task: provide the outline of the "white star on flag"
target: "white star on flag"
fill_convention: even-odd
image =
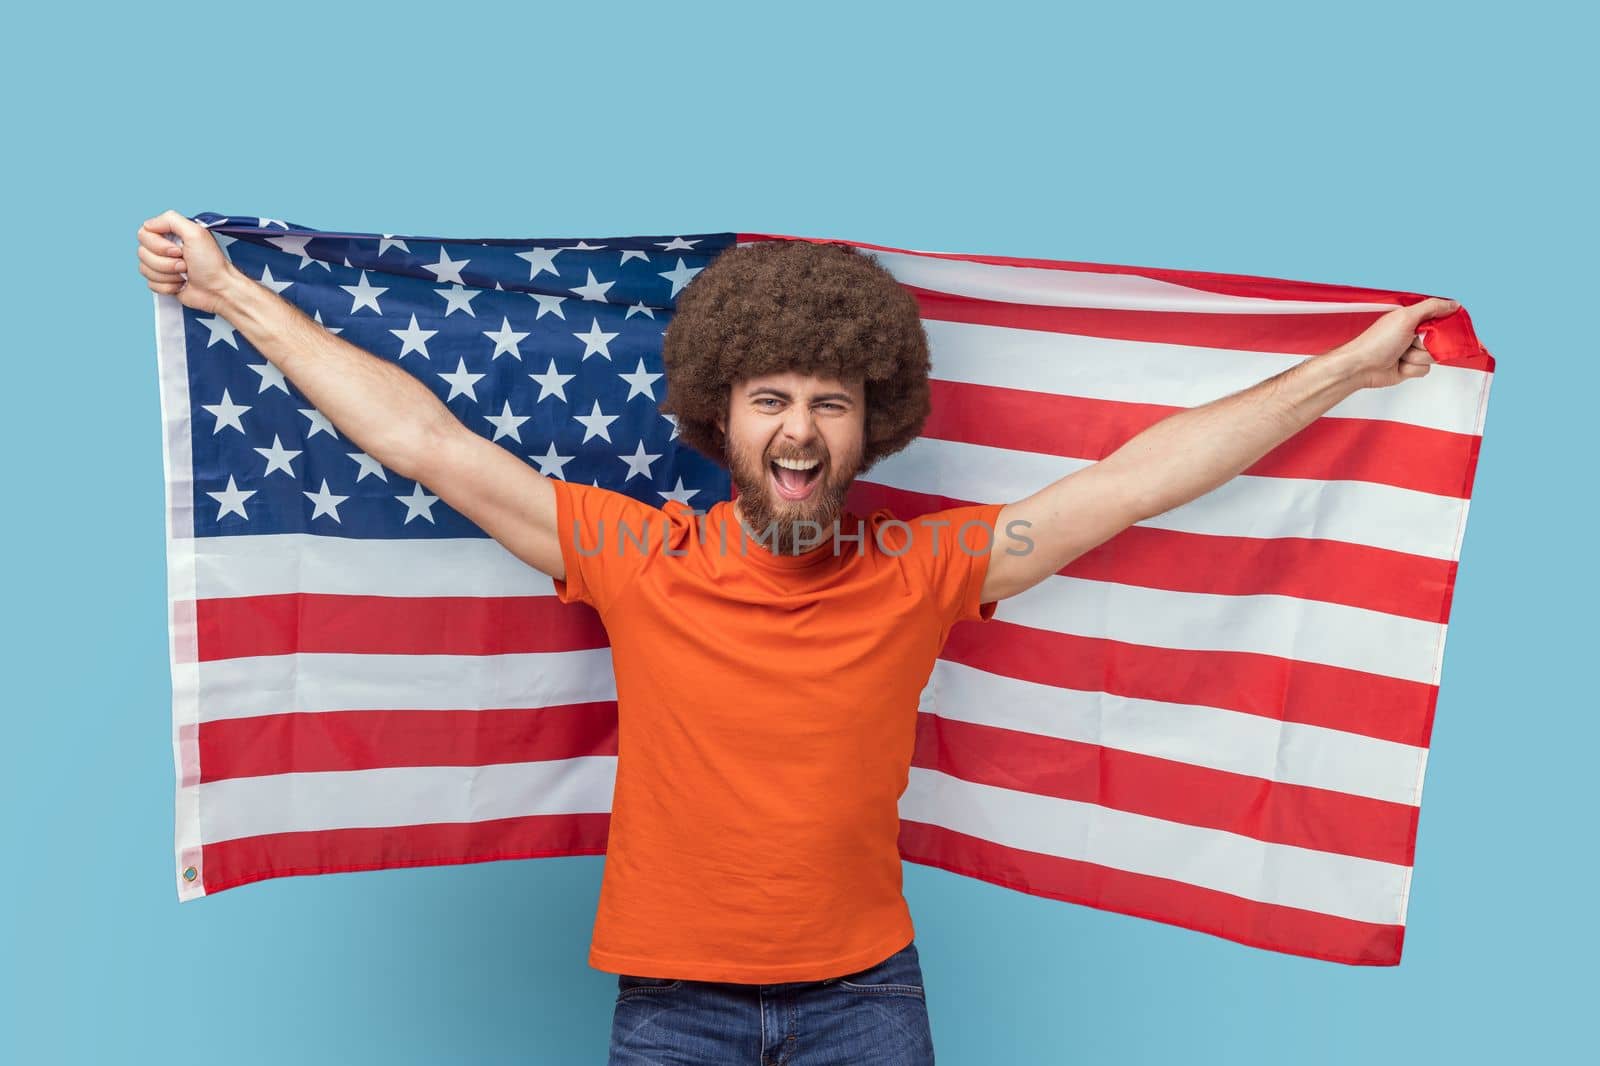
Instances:
[[[371,285],[366,276],[366,271],[362,269],[357,286],[342,285],[339,287],[354,297],[350,315],[364,307],[369,307],[375,312],[381,315],[382,311],[377,298],[389,290],[385,287],[375,287]]]
[[[312,519],[325,515],[331,516],[336,522],[342,522],[337,510],[338,505],[346,501],[350,497],[331,494],[329,490],[327,480],[323,479],[321,488],[318,494],[302,490],[303,494],[314,503]]]
[[[209,318],[200,318],[196,320],[207,328],[210,333],[205,347],[209,348],[220,340],[238,350],[235,328],[220,316],[214,315]]]
[[[298,255],[302,258],[297,268],[302,269],[313,263],[331,272],[331,266],[326,262],[310,256],[307,250],[307,246],[313,237],[308,236],[268,238],[268,243],[290,254]]]
[[[536,279],[541,272],[547,271],[559,277],[559,272],[554,263],[555,256],[566,249],[562,248],[549,249],[541,247],[535,247],[529,251],[516,253],[517,257],[524,259],[530,264],[529,281]]]
[[[630,400],[636,395],[642,395],[654,401],[654,395],[651,383],[665,375],[658,373],[650,373],[646,371],[644,361],[640,358],[636,370],[630,373],[619,373],[619,377],[629,384],[629,393],[625,400]]]
[[[611,356],[608,347],[609,342],[617,337],[619,333],[608,333],[600,330],[597,319],[592,319],[591,330],[586,333],[574,333],[575,337],[585,342],[585,349],[582,359],[587,359],[590,355],[599,354],[609,360]]]
[[[540,319],[548,312],[553,312],[559,318],[566,319],[562,307],[563,302],[570,297],[533,293],[529,293],[529,295],[540,304],[536,316],[536,321]]]
[[[465,259],[459,261],[451,260],[441,246],[439,262],[432,264],[421,264],[422,268],[435,274],[436,280],[440,283],[453,282],[464,285],[464,280],[461,274],[461,269],[468,265],[471,260]]]
[[[299,409],[299,413],[308,418],[309,424],[305,439],[309,440],[322,432],[326,432],[338,440],[339,435],[327,418],[314,408]]]
[[[258,394],[264,392],[269,388],[278,388],[286,395],[290,395],[288,386],[283,372],[278,368],[270,363],[261,364],[245,364],[249,369],[257,373],[261,378],[258,389]]]
[[[648,480],[652,478],[651,463],[662,456],[658,454],[649,454],[645,452],[643,441],[639,441],[635,453],[631,456],[618,455],[618,459],[626,464],[629,470],[623,482],[630,480],[636,476],[643,476]]]
[[[219,522],[226,514],[235,513],[240,517],[248,520],[243,501],[255,494],[255,490],[241,490],[236,486],[234,477],[229,475],[227,486],[223,492],[215,492],[207,491],[207,495],[211,497],[219,503],[219,510],[216,517]]]
[[[573,415],[574,419],[585,426],[585,434],[580,444],[586,442],[594,436],[599,436],[608,442],[612,441],[607,427],[621,416],[609,416],[602,413],[596,400],[589,415]]]
[[[363,452],[347,452],[348,457],[356,462],[358,466],[358,472],[356,476],[357,484],[370,474],[375,475],[386,482],[387,476],[381,464],[374,458]]]
[[[494,341],[495,347],[491,359],[497,358],[503,354],[511,354],[520,360],[522,356],[518,347],[519,342],[529,336],[529,332],[516,332],[511,329],[509,319],[503,316],[502,325],[498,331],[483,331],[483,335]]]
[[[492,439],[498,441],[502,436],[509,436],[521,444],[519,429],[521,424],[529,420],[531,416],[516,416],[511,412],[509,400],[504,400],[502,414],[483,416],[496,427]]]
[[[235,404],[230,398],[228,390],[224,389],[221,403],[213,405],[202,405],[204,409],[216,416],[217,420],[213,429],[214,435],[225,426],[231,426],[242,434],[246,433],[240,421],[242,414],[250,410],[249,406]]]
[[[460,285],[453,285],[448,289],[434,289],[435,293],[445,299],[447,306],[444,314],[447,319],[455,310],[464,310],[470,317],[475,317],[475,312],[471,306],[471,300],[481,294],[481,290],[464,288]]]
[[[601,283],[597,281],[592,270],[586,270],[587,280],[585,285],[571,288],[570,291],[580,296],[587,301],[593,301],[606,302],[606,292],[614,285],[615,281]]]
[[[397,361],[410,353],[415,352],[432,361],[426,346],[426,341],[436,335],[438,330],[420,330],[414,312],[407,328],[403,330],[390,329],[391,333],[403,341],[402,348],[397,357]]]
[[[413,492],[408,496],[396,496],[395,498],[406,507],[407,512],[402,524],[408,523],[414,518],[419,516],[425,518],[429,523],[434,523],[434,519],[431,513],[431,506],[438,501],[438,497],[426,493],[420,483],[414,483]]]
[[[672,282],[672,288],[670,296],[675,298],[678,294],[703,268],[687,268],[683,260],[679,257],[675,270],[659,273],[660,276]]]
[[[551,395],[555,395],[564,402],[567,400],[563,387],[566,382],[571,380],[577,375],[562,374],[557,371],[553,359],[544,374],[529,374],[530,378],[540,384],[539,402]]]
[[[478,402],[475,393],[475,383],[485,377],[485,374],[474,374],[467,371],[463,358],[459,358],[457,370],[449,373],[439,372],[438,376],[450,383],[451,387],[447,400],[453,399],[458,395],[466,394],[474,402]]]
[[[566,463],[572,460],[575,456],[562,456],[557,454],[554,442],[552,441],[547,452],[544,456],[528,456],[540,467],[540,473],[544,475],[564,478],[563,468]]]
[[[275,470],[279,470],[293,478],[297,477],[292,467],[292,460],[303,453],[299,450],[290,450],[284,449],[278,435],[274,434],[272,447],[253,449],[267,460],[267,466],[262,476],[264,478],[269,475]]]
[[[274,278],[270,270],[270,266],[264,264],[260,283],[275,293],[280,295],[294,283],[290,281],[280,281]]]
[[[675,489],[663,492],[658,490],[657,494],[666,500],[675,500],[688,506],[691,496],[698,494],[700,490],[684,487],[682,476],[678,476]]]

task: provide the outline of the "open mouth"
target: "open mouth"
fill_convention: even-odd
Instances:
[[[809,497],[820,480],[823,465],[819,459],[776,459],[769,462],[769,471],[779,498],[791,501],[800,501]]]

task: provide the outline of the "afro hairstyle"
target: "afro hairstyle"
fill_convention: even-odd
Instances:
[[[716,423],[727,416],[731,387],[738,381],[769,374],[792,372],[842,379],[859,374],[864,378],[865,407],[862,473],[882,458],[901,450],[917,436],[931,409],[928,344],[915,299],[876,259],[845,243],[781,239],[761,241],[725,250],[683,289],[664,337],[662,354],[668,390],[658,409],[675,417],[682,440],[726,468],[725,436]]]

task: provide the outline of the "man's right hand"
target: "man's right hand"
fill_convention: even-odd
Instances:
[[[137,231],[139,268],[152,291],[177,297],[184,306],[212,314],[219,313],[223,292],[241,277],[224,254],[214,237],[206,228],[172,209],[144,222]]]

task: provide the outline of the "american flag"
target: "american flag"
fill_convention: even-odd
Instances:
[[[1026,593],[1001,602],[992,622],[957,624],[923,692],[910,783],[900,802],[902,857],[1022,891],[1167,922],[1256,946],[1347,963],[1396,964],[1401,957],[1422,787],[1445,635],[1493,367],[1463,310],[1421,328],[1438,364],[1427,377],[1353,395],[1222,488],[1126,530]],[[590,607],[557,603],[550,583],[433,495],[360,452],[225,320],[155,297],[166,476],[178,897],[187,900],[267,877],[605,852],[617,747],[615,689],[606,634]],[[657,404],[665,392],[659,348],[679,292],[724,249],[771,233],[549,240],[447,239],[317,231],[275,219],[199,214],[239,268],[345,338],[423,380],[462,422],[552,476],[703,510],[731,492],[726,472],[684,445]],[[1352,338],[1384,311],[1421,295],[1232,275],[915,251],[850,242],[872,254],[918,297],[933,356],[933,412],[920,438],[856,482],[848,504],[859,514],[886,505],[902,518],[965,503],[1014,501],[1100,458],[1161,417],[1245,387]]]

